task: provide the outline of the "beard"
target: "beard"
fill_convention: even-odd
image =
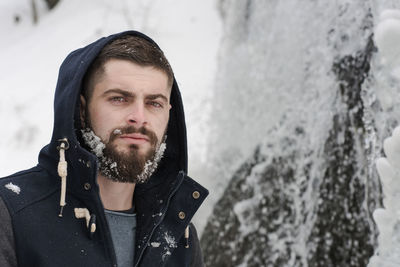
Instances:
[[[104,176],[116,182],[129,183],[145,183],[156,170],[166,148],[166,134],[159,146],[158,144],[158,139],[155,133],[143,127],[139,128],[129,126],[122,128],[114,128],[110,134],[109,141],[106,142],[96,135],[93,130],[89,127],[85,129],[81,130],[83,139],[91,152],[97,156],[98,160],[98,171]],[[139,147],[135,144],[130,144],[127,151],[119,151],[115,142],[120,135],[138,133],[148,136],[150,145],[150,149],[143,154],[139,154]]]

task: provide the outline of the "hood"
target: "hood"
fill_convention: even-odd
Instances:
[[[97,158],[83,147],[78,140],[78,130],[76,126],[80,124],[79,110],[81,89],[84,76],[92,62],[100,52],[105,45],[118,38],[125,35],[131,35],[140,37],[145,39],[157,46],[157,44],[149,37],[139,32],[133,31],[127,31],[106,37],[100,39],[82,48],[76,50],[69,54],[60,67],[54,102],[54,125],[52,137],[50,143],[42,149],[39,155],[39,164],[54,176],[58,177],[57,166],[60,159],[60,155],[57,147],[60,146],[60,140],[67,139],[69,146],[65,153],[65,157],[68,164],[68,179],[67,188],[77,194],[84,193],[86,184],[92,185],[97,184],[96,180],[97,172]],[[176,80],[174,79],[171,94],[171,103],[170,116],[167,133],[167,148],[156,172],[152,176],[146,184],[139,186],[138,190],[163,182],[162,177],[169,176],[167,177],[176,176],[180,171],[187,172],[187,149],[186,130],[182,100]]]

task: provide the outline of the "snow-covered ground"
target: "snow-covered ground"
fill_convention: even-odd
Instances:
[[[0,44],[0,88],[2,95],[0,99],[0,171],[0,177],[37,165],[38,151],[50,141],[53,122],[53,97],[57,80],[59,66],[68,53],[103,36],[129,29],[142,31],[154,39],[164,51],[172,66],[181,89],[185,107],[188,131],[189,153],[189,174],[201,183],[207,185],[208,177],[204,176],[202,170],[206,157],[207,125],[213,88],[214,75],[216,71],[216,60],[221,30],[221,24],[215,0],[198,1],[194,0],[181,1],[177,0],[130,1],[122,0],[113,1],[99,0],[62,0],[51,12],[47,11],[43,0],[36,1],[39,15],[39,22],[33,26],[31,1],[1,0],[0,5],[0,32],[3,40]],[[20,22],[15,23],[17,16]]]

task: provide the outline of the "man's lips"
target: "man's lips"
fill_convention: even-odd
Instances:
[[[138,133],[135,133],[131,134],[124,134],[119,137],[128,142],[134,144],[138,144],[145,143],[150,141],[148,136]]]

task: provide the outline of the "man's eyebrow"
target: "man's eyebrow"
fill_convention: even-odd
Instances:
[[[146,98],[150,100],[154,100],[159,98],[163,99],[167,104],[169,102],[168,98],[162,94],[149,94],[151,95],[147,95]]]
[[[116,88],[112,89],[110,89],[104,92],[103,95],[104,96],[108,95],[109,94],[116,93],[121,95],[125,97],[134,97],[134,95],[132,92]],[[165,95],[161,94],[150,94],[145,96],[145,98],[149,100],[154,100],[160,98],[166,102],[167,103],[169,102],[168,98]]]
[[[104,96],[105,96],[109,94],[115,93],[120,94],[125,97],[133,97],[134,95],[130,92],[125,90],[119,89],[115,88],[117,89],[110,89],[104,92],[103,95]]]

